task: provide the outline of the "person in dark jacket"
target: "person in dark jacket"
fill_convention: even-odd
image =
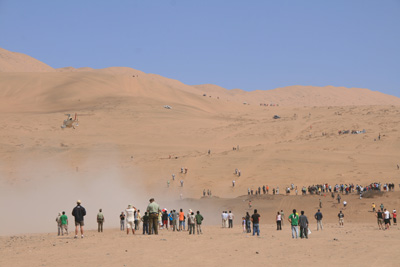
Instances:
[[[83,228],[84,224],[84,216],[86,215],[86,211],[84,207],[82,205],[81,207],[81,202],[79,199],[77,202],[77,206],[73,209],[72,214],[74,216],[75,220],[75,237],[73,238],[77,238],[78,233],[78,229],[80,226],[81,238],[85,237],[84,236],[83,234],[84,232]]]
[[[308,225],[309,223],[307,218],[304,214],[304,211],[301,211],[301,215],[299,217],[300,233],[300,237],[302,238],[306,237],[304,238],[308,239]]]
[[[322,225],[322,220],[323,216],[321,212],[320,213],[320,209],[318,209],[318,211],[314,216],[317,221],[317,231],[318,231],[320,227],[322,231],[323,228]]]

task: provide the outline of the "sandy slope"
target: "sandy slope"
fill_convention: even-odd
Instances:
[[[52,72],[55,70],[48,65],[42,62],[27,55],[21,53],[13,52],[0,48],[0,72]]]
[[[385,232],[377,230],[375,226],[370,224],[348,224],[343,228],[338,228],[336,224],[327,224],[323,232],[314,231],[308,240],[292,240],[290,231],[288,227],[284,227],[282,231],[277,232],[272,225],[261,225],[262,235],[258,238],[243,234],[238,226],[233,229],[223,229],[216,227],[205,227],[203,235],[188,236],[187,232],[182,233],[163,231],[157,236],[145,236],[141,235],[129,236],[115,229],[100,234],[96,232],[88,232],[86,238],[74,240],[71,236],[65,237],[57,237],[52,234],[32,235],[16,237],[1,237],[0,264],[4,266],[161,266],[219,266],[228,264],[232,266],[267,265],[275,266],[280,265],[299,265],[318,266],[322,263],[326,266],[348,265],[353,266],[371,266],[376,265],[397,266],[400,259],[398,252],[398,240],[400,236],[400,232],[397,228]]]
[[[126,254],[152,267],[159,259],[149,258],[151,248],[155,246],[160,255],[166,255],[166,266],[172,265],[176,257],[185,255],[183,263],[206,261],[207,265],[220,265],[220,261],[245,265],[250,260],[255,263],[269,261],[274,265],[298,259],[300,255],[310,255],[301,259],[305,264],[318,265],[323,258],[331,265],[344,260],[353,266],[369,263],[367,256],[357,258],[345,253],[356,249],[363,255],[378,247],[369,241],[369,236],[380,242],[389,242],[389,249],[378,248],[377,254],[390,255],[396,250],[397,227],[392,235],[373,230],[374,216],[368,211],[372,201],[384,203],[390,209],[399,209],[399,192],[389,193],[379,198],[359,200],[354,194],[346,198],[350,205],[345,212],[350,231],[329,226],[326,235],[315,234],[304,247],[291,242],[289,232],[275,234],[273,229],[274,215],[278,209],[284,209],[287,215],[292,208],[304,209],[309,216],[316,211],[318,196],[271,196],[253,197],[253,206],[260,210],[267,230],[260,240],[247,239],[237,228],[235,234],[227,234],[216,227],[222,209],[233,210],[238,219],[248,208],[247,189],[267,185],[282,190],[293,182],[298,187],[319,183],[341,183],[368,184],[372,182],[394,182],[398,192],[400,139],[399,98],[363,89],[301,87],[297,86],[262,92],[229,91],[216,86],[190,86],[174,80],[128,68],[108,68],[100,70],[66,68],[41,72],[43,65],[29,57],[1,50],[2,55],[9,55],[13,60],[0,58],[0,209],[14,220],[3,220],[0,235],[54,231],[56,214],[63,209],[69,214],[76,200],[81,198],[88,211],[87,228],[95,228],[95,215],[98,208],[104,208],[109,228],[118,226],[118,215],[130,202],[144,210],[151,195],[165,208],[200,209],[206,217],[207,233],[195,241],[167,233],[158,238],[132,237],[140,240],[138,247],[146,251],[130,250],[132,241],[114,230],[101,237],[90,231],[87,239],[74,241],[43,234],[15,238],[5,237],[0,238],[0,265],[17,266],[33,265],[62,266],[69,264],[69,257],[60,255],[80,254],[84,259],[85,266],[130,266]],[[339,206],[327,196],[323,196],[326,223],[335,223]],[[60,129],[65,113],[78,113],[80,124],[76,129]],[[338,135],[338,130],[363,130],[367,133]],[[200,200],[203,189],[211,189],[214,197]],[[395,265],[398,258],[391,256],[388,266]],[[280,103],[272,108],[258,103]],[[17,72],[10,61],[23,66]],[[188,174],[180,174],[180,167],[188,168]],[[242,171],[239,178],[234,173],[235,167]],[[278,121],[272,118],[276,113],[282,117]],[[173,109],[165,109],[163,105],[170,105]],[[232,188],[232,180],[236,180],[236,187]],[[171,249],[181,243],[182,248]],[[231,150],[239,144],[240,150]],[[23,252],[30,257],[20,257]],[[338,255],[328,254],[334,250]],[[173,172],[177,178],[172,181]]]

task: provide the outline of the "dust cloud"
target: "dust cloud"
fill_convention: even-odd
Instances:
[[[105,219],[104,228],[119,228],[119,214],[130,204],[141,210],[142,216],[147,206],[149,198],[154,197],[161,208],[178,210],[182,208],[186,215],[190,208],[195,212],[199,209],[205,218],[204,224],[216,224],[219,220],[219,215],[224,207],[212,204],[212,201],[193,199],[179,199],[179,194],[173,197],[165,188],[150,188],[145,181],[146,177],[138,170],[133,167],[121,168],[116,160],[105,159],[103,164],[98,164],[98,159],[94,158],[93,163],[89,160],[77,167],[72,167],[55,160],[32,160],[26,161],[17,168],[17,172],[12,174],[12,178],[1,172],[0,187],[0,212],[6,217],[0,223],[0,235],[9,235],[31,233],[57,232],[57,225],[55,220],[59,212],[65,211],[69,219],[69,232],[74,231],[74,219],[71,213],[76,204],[77,199],[81,201],[87,212],[85,219],[85,229],[97,229],[96,215],[99,209],[103,209]],[[98,168],[93,166],[103,166]]]

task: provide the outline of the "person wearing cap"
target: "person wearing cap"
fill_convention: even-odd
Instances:
[[[73,209],[72,214],[74,216],[75,220],[75,237],[73,238],[77,238],[78,232],[78,228],[80,227],[81,238],[85,237],[84,236],[84,228],[83,230],[84,222],[84,216],[86,215],[86,211],[84,207],[82,205],[81,207],[81,202],[79,199],[77,202],[77,206]]]
[[[149,234],[153,234],[158,235],[158,215],[161,210],[159,206],[154,200],[154,198],[152,198],[148,201],[150,202],[148,206],[147,207],[147,211],[149,215]]]

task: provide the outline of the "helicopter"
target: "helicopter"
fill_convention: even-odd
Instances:
[[[62,130],[63,129],[66,128],[71,128],[75,129],[75,126],[79,126],[77,117],[77,113],[75,113],[75,117],[74,120],[71,116],[71,114],[65,114],[67,117],[68,118],[63,121],[63,125],[61,125]]]

